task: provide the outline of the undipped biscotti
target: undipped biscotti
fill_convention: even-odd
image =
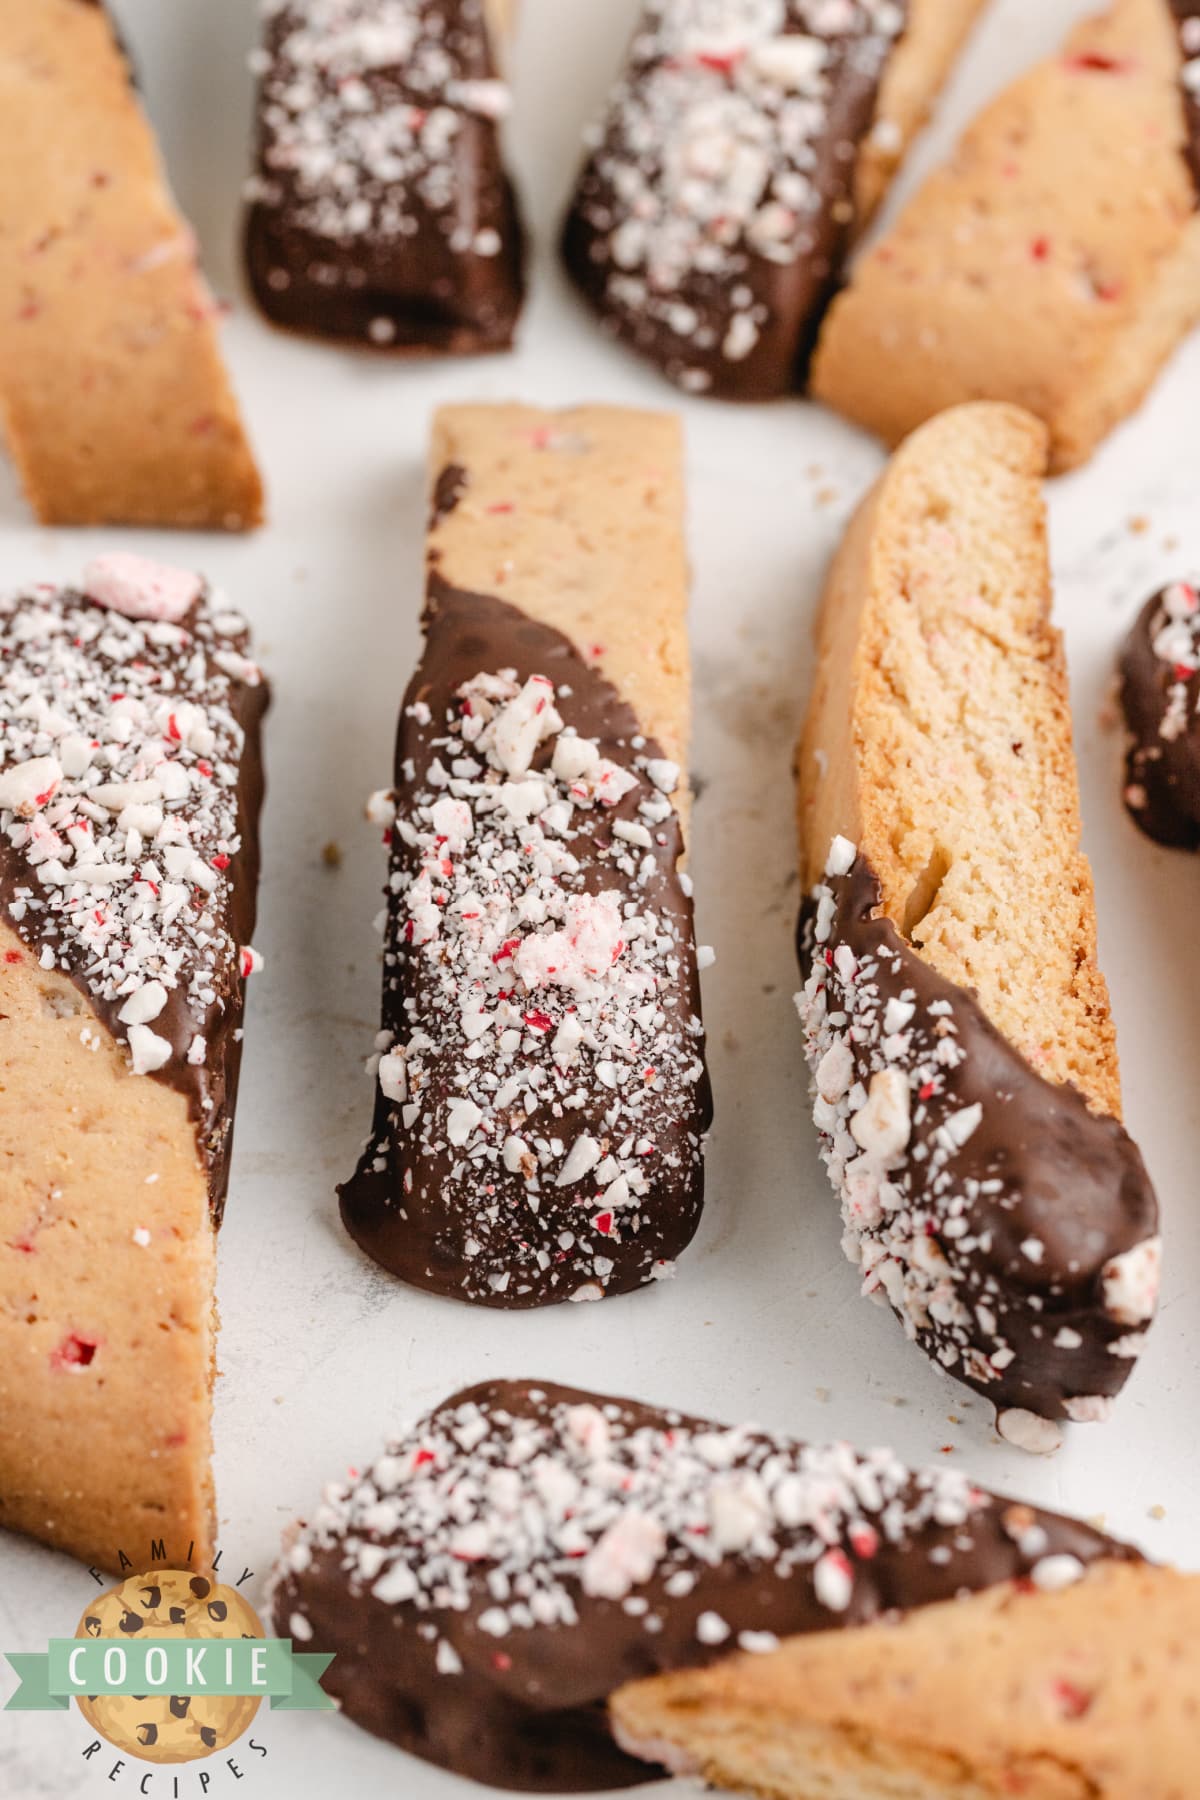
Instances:
[[[262,793],[260,727],[267,690],[248,654],[246,623],[194,575],[125,555],[107,555],[89,565],[79,589],[40,586],[0,600],[0,1344],[0,1524],[28,1532],[107,1569],[149,1566],[160,1541],[170,1564],[211,1562],[215,1521],[210,1463],[210,1393],[214,1363],[214,1235],[224,1203],[240,1060],[244,981],[259,960],[251,947],[258,868],[257,822]]]
[[[861,259],[825,321],[812,368],[815,395],[893,444],[926,418],[956,403],[985,398],[1022,404],[1049,427],[1051,469],[1065,469],[1084,461],[1113,426],[1138,405],[1166,357],[1200,316],[1200,218],[1197,214],[1197,173],[1200,169],[1200,0],[1118,0],[1111,12],[1078,25],[1058,56],[1039,65],[1000,95],[968,130],[950,162],[927,181],[883,240]]]
[[[1062,641],[1052,626],[1044,509],[1045,429],[1027,413],[987,402],[943,413],[904,443],[852,521],[827,582],[818,632],[818,669],[798,760],[798,809],[803,890],[801,1011],[823,1159],[844,1211],[846,1252],[861,1269],[864,1292],[893,1307],[907,1331],[942,1367],[996,1404],[1002,1434],[1032,1449],[1054,1445],[1058,1419],[1102,1420],[1140,1353],[1158,1287],[1157,1207],[1140,1155],[1121,1126],[1117,1052],[1106,987],[1096,964],[1092,876],[1082,848]]]
[[[323,1684],[349,1719],[428,1760],[495,1787],[582,1792],[656,1779],[667,1765],[769,1795],[844,1800],[991,1800],[1018,1793],[1037,1799],[1184,1800],[1194,1759],[1195,1641],[1200,1622],[1200,1580],[1144,1564],[1136,1552],[1088,1525],[981,1491],[956,1469],[910,1470],[888,1449],[858,1455],[847,1443],[810,1446],[749,1424],[733,1428],[622,1399],[531,1381],[495,1381],[456,1394],[395,1440],[371,1466],[332,1486],[287,1544],[270,1582],[275,1630],[314,1651],[335,1653]],[[1080,1773],[1080,1785],[1038,1785],[1061,1761]]]
[[[0,0],[0,400],[9,447],[34,512],[45,522],[246,529],[262,518],[262,486],[223,363],[216,336],[217,307],[197,267],[195,241],[169,194],[157,149],[107,12],[89,0]]]
[[[689,879],[682,871],[689,691],[680,433],[670,416],[592,407],[557,413],[513,405],[446,407],[434,420],[425,647],[401,709],[393,793],[380,800],[392,831],[373,1129],[355,1175],[341,1190],[342,1215],[353,1236],[377,1261],[412,1283],[481,1304],[514,1308],[605,1297],[669,1276],[700,1221],[703,1139],[710,1117]]]
[[[1200,848],[1200,593],[1194,580],[1178,580],[1168,584],[1145,603],[1122,648],[1120,660],[1120,698],[1129,735],[1124,796],[1129,813],[1142,830],[1159,842],[1189,849]]]
[[[514,193],[503,164],[499,132],[510,101],[496,52],[508,28],[509,6],[489,0],[268,0],[264,12],[264,42],[255,59],[259,76],[256,171],[248,186],[246,257],[250,284],[261,310],[273,323],[313,335],[407,354],[464,353],[509,347],[523,297],[522,236]]]
[[[877,205],[980,8],[980,0],[738,0],[714,8],[703,0],[645,0],[626,60],[580,176],[565,227],[563,253],[571,278],[610,332],[658,364],[668,377],[689,391],[757,400],[800,386],[820,318],[853,235]]]

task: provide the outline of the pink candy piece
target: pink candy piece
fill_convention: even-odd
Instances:
[[[85,567],[82,589],[89,599],[128,617],[177,623],[185,616],[201,592],[202,578],[196,573],[156,562],[131,553],[113,553],[96,557]]]

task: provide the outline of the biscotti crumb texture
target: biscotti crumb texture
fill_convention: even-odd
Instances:
[[[860,1629],[793,1638],[772,1655],[733,1657],[711,1669],[674,1674],[619,1689],[611,1705],[618,1738],[677,1771],[772,1800],[993,1800],[1020,1794],[1031,1800],[1189,1800],[1194,1791],[1194,1646],[1200,1627],[1200,1578],[1161,1568],[1109,1562],[1056,1592],[1002,1586]]]
[[[893,444],[938,410],[980,397],[1014,402],[1037,414],[1049,427],[1052,470],[1084,462],[1107,432],[1139,403],[1162,363],[1200,314],[1200,229],[1183,64],[1200,46],[1200,18],[1176,17],[1166,0],[1120,0],[1109,13],[1078,25],[1061,52],[1003,92],[968,130],[949,163],[930,177],[879,244],[864,255],[827,317],[813,361],[814,395]]]
[[[72,0],[7,0],[0,8],[0,104],[5,122],[0,151],[0,397],[9,447],[34,511],[44,523],[147,525],[244,530],[261,522],[261,483],[219,351],[216,306],[197,268],[195,242],[169,195],[155,145],[105,8]]]

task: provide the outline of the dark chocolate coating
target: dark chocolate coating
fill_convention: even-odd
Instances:
[[[406,11],[419,33],[435,27],[436,60],[364,61],[353,77],[366,95],[365,116],[377,123],[381,140],[374,169],[338,138],[338,96],[346,84],[339,68],[312,61],[299,69],[285,49],[291,33],[306,27],[306,0],[294,0],[267,17],[256,128],[256,177],[246,221],[245,252],[248,277],[257,305],[274,324],[311,335],[393,352],[462,354],[510,348],[523,296],[523,242],[515,195],[502,163],[496,121],[459,102],[460,84],[496,83],[496,69],[480,0],[412,0]],[[302,129],[331,113],[331,150],[341,177],[335,196],[318,180],[316,196],[292,157],[286,135],[294,126],[280,100],[297,77],[315,84],[321,97],[303,110]],[[403,170],[391,169],[386,127],[388,111],[407,107],[417,116],[452,115],[458,121],[452,139],[427,155],[409,153]],[[362,215],[335,231],[319,228],[313,206],[357,208]],[[476,246],[482,233],[498,248],[485,255]],[[371,24],[370,7],[359,6],[365,31]]]
[[[860,0],[853,28],[827,37],[809,25],[816,10],[808,0],[787,0],[783,33],[820,40],[825,46],[826,98],[800,149],[780,150],[769,175],[789,174],[812,185],[812,201],[788,256],[763,255],[743,230],[731,244],[722,222],[696,234],[699,256],[665,287],[649,281],[653,306],[626,289],[627,280],[648,281],[644,264],[629,267],[614,251],[615,234],[638,213],[613,180],[612,168],[633,162],[649,190],[660,189],[671,145],[657,141],[647,148],[639,116],[639,100],[664,70],[680,66],[654,31],[662,0],[648,1],[599,138],[582,171],[563,230],[562,254],[571,279],[610,333],[658,365],[669,379],[692,391],[745,402],[777,397],[801,389],[823,312],[841,275],[854,229],[854,184],[858,147],[873,121],[880,78],[894,40],[873,28]],[[748,353],[727,354],[724,348],[732,319],[753,312],[757,335]],[[704,58],[701,84],[735,81],[736,67],[725,71]],[[719,241],[722,250],[715,271],[703,266],[705,255]],[[695,316],[681,332],[671,322],[688,314]],[[693,106],[707,102],[710,94],[698,92]]]
[[[879,882],[861,855],[847,875],[825,878],[836,905],[827,940],[815,942],[815,905],[806,902],[798,935],[801,969],[808,978],[815,957],[824,958],[832,982],[835,947],[847,945],[857,965],[853,979],[859,995],[878,996],[878,1011],[904,996],[914,1008],[913,1039],[924,1065],[919,1075],[903,1057],[893,1064],[912,1082],[912,1138],[888,1175],[901,1197],[877,1222],[863,1227],[863,1243],[881,1242],[902,1260],[901,1240],[930,1239],[950,1266],[956,1301],[965,1308],[965,1319],[905,1321],[929,1356],[1000,1409],[1019,1409],[1052,1420],[1103,1415],[1079,1404],[1117,1395],[1134,1365],[1143,1319],[1135,1332],[1106,1308],[1104,1270],[1110,1260],[1156,1236],[1158,1205],[1138,1149],[1118,1121],[1092,1112],[1076,1088],[1042,1078],[988,1019],[973,995],[938,974],[882,915]],[[852,1052],[854,1078],[866,1087],[882,1064],[876,1042],[842,1036]],[[956,1064],[938,1066],[928,1056],[929,1019],[963,1052]],[[957,1148],[944,1123],[976,1106],[982,1110],[978,1122]],[[946,1229],[951,1201],[958,1203],[952,1236]],[[924,1161],[910,1154],[919,1142]]]
[[[195,1126],[199,1153],[207,1172],[213,1223],[219,1227],[227,1194],[232,1137],[242,1053],[241,1033],[246,985],[235,956],[211,965],[215,992],[200,1022],[185,993],[196,964],[184,964],[179,984],[168,987],[166,1006],[153,1022],[153,1030],[172,1044],[171,1059],[147,1077],[164,1083],[183,1095]],[[227,879],[209,900],[218,932],[227,934],[234,948],[250,944],[255,924],[260,863],[259,820],[264,794],[261,726],[271,698],[267,682],[229,681],[229,710],[245,736],[237,771],[237,828],[240,844]],[[248,633],[215,641],[194,635],[181,647],[148,644],[143,656],[182,703],[190,699],[189,663],[199,653],[211,675],[213,649],[247,653]],[[61,973],[67,974],[113,1037],[123,1042],[126,1029],[117,1018],[125,999],[108,999],[89,982],[78,943],[55,936],[53,944]],[[38,885],[26,859],[0,836],[0,910],[35,952],[41,948],[36,912],[19,922],[7,918],[17,885]],[[64,589],[51,597],[40,591],[30,603],[96,614],[105,610],[79,592]],[[188,1048],[198,1029],[206,1038],[206,1059],[200,1066],[187,1061]],[[204,594],[181,623],[192,634],[210,604]]]
[[[1163,844],[1195,851],[1200,843],[1200,670],[1173,664],[1156,653],[1155,642],[1167,620],[1163,610],[1164,588],[1148,599],[1123,645],[1120,658],[1120,697],[1130,740],[1127,750],[1125,800],[1132,819],[1149,837]],[[1184,715],[1178,731],[1162,729],[1172,710],[1172,696],[1182,697]],[[1200,642],[1200,615],[1192,640]]]
[[[1137,1561],[1138,1553],[1079,1522],[970,1489],[967,1505],[946,1513],[934,1498],[953,1473],[911,1474],[889,1459],[900,1487],[883,1509],[857,1499],[848,1515],[834,1497],[817,1507],[837,1520],[830,1534],[772,1519],[768,1553],[749,1547],[701,1560],[681,1518],[648,1576],[631,1584],[634,1604],[584,1591],[581,1555],[529,1563],[534,1588],[551,1580],[568,1590],[576,1617],[571,1623],[515,1624],[498,1638],[479,1623],[496,1605],[491,1579],[499,1564],[485,1553],[456,1578],[466,1605],[438,1604],[432,1593],[440,1565],[424,1534],[315,1523],[307,1538],[312,1554],[303,1571],[281,1563],[273,1600],[275,1628],[288,1637],[297,1613],[312,1627],[303,1647],[335,1654],[322,1684],[352,1721],[419,1756],[488,1785],[530,1791],[595,1791],[657,1779],[653,1766],[624,1754],[608,1734],[606,1701],[623,1684],[669,1671],[707,1665],[737,1650],[740,1633],[771,1633],[777,1638],[860,1625],[1007,1582],[1028,1581],[1045,1558]],[[672,1432],[657,1454],[668,1475],[681,1434],[722,1432],[712,1423],[546,1383],[494,1381],[455,1395],[390,1453],[408,1462],[455,1425],[457,1408],[479,1408],[490,1426],[484,1443],[406,1475],[403,1484],[410,1517],[437,1515],[461,1474],[504,1464],[514,1419],[547,1422],[563,1446],[563,1407],[603,1408],[611,1431],[609,1457],[639,1465],[634,1433]],[[762,1471],[768,1483],[807,1467],[804,1446],[749,1428],[736,1460],[706,1473],[698,1503],[745,1470]],[[417,1570],[426,1603],[380,1600],[357,1564],[362,1547],[400,1546],[403,1560]],[[836,1611],[813,1572],[819,1555],[829,1550],[842,1559],[851,1587]],[[701,1641],[700,1617],[715,1613],[729,1631],[719,1643]],[[681,1569],[695,1575],[688,1593],[671,1582]],[[513,1594],[529,1591],[506,1563]],[[840,1467],[868,1465],[845,1449]],[[423,1481],[431,1493],[418,1511],[415,1494]],[[455,1673],[438,1670],[447,1645]]]
[[[425,1137],[427,1114],[456,1092],[456,1074],[486,1065],[466,1063],[454,1020],[438,997],[436,968],[406,940],[404,895],[389,887],[382,1026],[402,1041],[417,1027],[433,1035],[425,1112],[412,1129],[378,1086],[371,1135],[354,1176],[339,1189],[343,1221],[360,1246],[381,1265],[416,1286],[490,1306],[529,1307],[561,1301],[596,1281],[591,1260],[599,1254],[613,1266],[599,1284],[608,1294],[629,1291],[654,1279],[654,1266],[675,1259],[695,1235],[703,1202],[702,1138],[711,1120],[711,1093],[706,1071],[690,1084],[678,1077],[679,1066],[704,1057],[692,908],[677,869],[683,838],[675,809],[656,831],[652,881],[636,892],[617,865],[613,827],[621,820],[636,821],[646,782],[613,805],[578,813],[569,846],[582,866],[561,883],[572,894],[612,890],[653,907],[677,940],[680,965],[674,987],[657,996],[667,1021],[653,1051],[666,1080],[662,1094],[647,1095],[643,1134],[653,1140],[653,1153],[643,1159],[650,1192],[618,1216],[615,1236],[595,1230],[588,1214],[605,1203],[587,1181],[560,1187],[543,1180],[537,1212],[530,1212],[524,1175],[494,1161],[463,1182],[460,1153]],[[430,575],[424,652],[401,709],[395,760],[397,820],[405,821],[462,686],[480,673],[512,668],[521,684],[536,673],[569,690],[556,703],[565,724],[598,743],[601,755],[628,766],[637,738],[644,758],[662,756],[654,741],[640,739],[638,720],[613,686],[584,661],[566,637],[497,599],[452,588],[433,570]],[[577,1076],[584,1098],[547,1125],[569,1141],[585,1133],[607,1144],[614,1133],[604,1118],[615,1097],[595,1076],[596,1057],[587,1056]],[[448,468],[435,486],[435,507],[448,511],[462,487],[463,471]],[[391,873],[413,877],[421,855],[392,834]],[[516,1107],[502,1110],[494,1136],[523,1130]],[[532,767],[545,768],[550,747],[542,745]],[[421,724],[411,709],[424,702],[430,722]],[[543,1002],[559,1019],[565,1002]]]

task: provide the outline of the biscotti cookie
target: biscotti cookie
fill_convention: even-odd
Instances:
[[[462,353],[509,347],[523,296],[521,232],[514,195],[502,163],[498,127],[508,108],[508,90],[498,74],[497,40],[508,27],[508,6],[465,0],[266,0],[264,45],[254,60],[260,79],[257,125],[257,170],[249,185],[246,254],[250,283],[261,310],[276,324],[318,336],[407,353]]]
[[[801,1010],[823,1160],[842,1203],[847,1254],[861,1269],[864,1292],[893,1307],[907,1331],[941,1367],[995,1403],[1003,1435],[1030,1448],[1052,1447],[1059,1419],[1101,1420],[1132,1369],[1154,1309],[1159,1263],[1156,1202],[1138,1152],[1121,1126],[1117,1051],[1105,984],[1096,964],[1092,876],[1082,849],[1062,641],[1049,622],[1050,590],[1042,492],[1045,430],[1018,409],[983,403],[943,414],[908,439],[853,519],[828,579],[818,633],[818,670],[797,766],[803,891]]]
[[[217,308],[197,268],[194,239],[169,194],[153,139],[105,8],[79,0],[5,0],[0,6],[0,101],[5,125],[0,142],[0,396],[9,446],[32,507],[43,522],[246,529],[261,519],[262,488],[217,344]]]
[[[375,1260],[414,1284],[483,1304],[513,1308],[605,1297],[667,1276],[698,1225],[703,1195],[702,1140],[710,1119],[689,880],[681,871],[689,693],[680,437],[673,418],[599,407],[553,413],[517,406],[443,408],[434,422],[425,648],[401,709],[394,793],[384,798],[391,850],[374,1126],[355,1175],[340,1191],[344,1222]]]
[[[267,690],[248,654],[246,625],[193,574],[113,554],[90,563],[79,590],[37,586],[0,602],[0,1176],[0,1520],[107,1568],[148,1562],[152,1541],[166,1540],[170,1559],[207,1563],[214,1547],[209,1415],[214,1349],[214,1233],[224,1202],[240,1059],[244,980],[259,960],[250,946],[258,868],[257,820],[263,791],[259,737]]]
[[[612,333],[659,364],[667,376],[689,391],[752,400],[785,393],[800,385],[818,321],[855,228],[873,210],[952,62],[982,0],[738,0],[715,9],[699,0],[645,0],[627,60],[579,180],[564,231],[564,257],[574,282]]]
[[[1036,67],[993,102],[967,132],[950,163],[927,181],[880,244],[864,256],[825,321],[813,366],[813,393],[890,444],[945,407],[978,398],[1012,401],[1040,416],[1049,427],[1051,468],[1059,471],[1084,461],[1109,430],[1138,404],[1174,345],[1200,317],[1200,218],[1197,214],[1200,16],[1198,0],[1119,0],[1110,13],[1079,24],[1058,56]]]
[[[1200,1582],[1145,1565],[1134,1551],[1087,1525],[983,1492],[956,1470],[911,1471],[886,1449],[860,1456],[845,1443],[814,1447],[749,1426],[733,1427],[547,1383],[496,1381],[457,1394],[388,1446],[372,1466],[326,1488],[323,1501],[287,1545],[270,1583],[276,1632],[334,1658],[323,1684],[354,1722],[460,1774],[507,1789],[588,1791],[655,1779],[666,1763],[777,1794],[968,1796],[1047,1792],[1015,1779],[1070,1747],[1072,1764],[1114,1776],[1092,1792],[1130,1799],[1114,1777],[1142,1755],[1148,1775],[1192,1767],[1193,1638],[1200,1621]],[[949,1672],[958,1703],[937,1713],[935,1671]],[[997,1786],[954,1785],[953,1770],[976,1764]],[[909,1681],[919,1710],[909,1733],[900,1697]],[[1137,1724],[1156,1699],[1152,1750]],[[896,1785],[870,1784],[886,1768]]]
[[[1132,817],[1146,834],[1164,844],[1192,849],[1200,847],[1200,599],[1195,582],[1173,581],[1147,601],[1123,647],[1120,662],[1120,695],[1130,740],[1126,758],[1125,802]]]

